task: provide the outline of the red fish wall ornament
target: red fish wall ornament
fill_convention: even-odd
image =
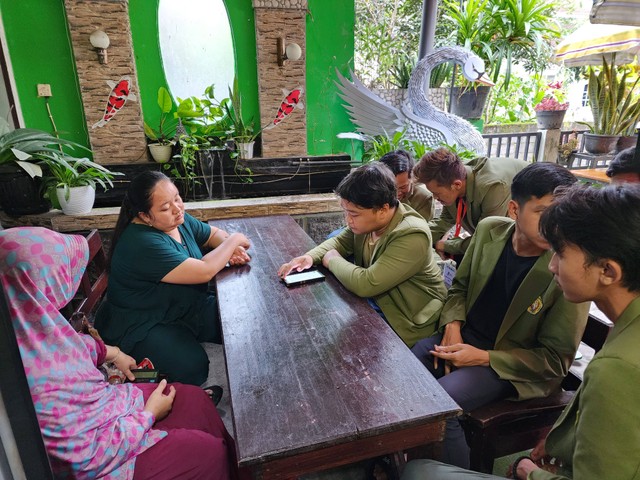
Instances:
[[[136,95],[130,92],[131,82],[130,76],[124,76],[116,83],[110,80],[106,82],[112,89],[110,93],[102,119],[94,124],[91,128],[102,127],[108,123],[124,105],[127,100],[137,101]]]
[[[302,87],[298,87],[288,92],[284,89],[281,90],[285,96],[281,103],[277,113],[274,119],[265,129],[266,130],[273,128],[289,116],[296,108],[303,109],[304,105],[300,100],[304,93],[304,89]]]

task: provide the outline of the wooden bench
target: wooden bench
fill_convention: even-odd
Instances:
[[[89,248],[89,259],[87,267],[81,280],[79,291],[82,291],[84,298],[75,310],[89,316],[93,313],[101,301],[106,291],[108,283],[107,260],[102,241],[98,230],[94,229],[87,235],[87,240]]]
[[[522,401],[500,400],[467,413],[461,419],[470,448],[470,466],[473,470],[486,473],[492,473],[494,460],[499,457],[532,448],[547,434],[564,408],[573,398],[574,391],[582,381],[582,376],[587,363],[602,346],[613,324],[594,306],[590,312],[579,350],[583,354],[583,358],[574,362],[562,385],[563,389],[546,397]]]

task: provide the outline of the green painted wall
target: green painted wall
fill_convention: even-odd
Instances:
[[[36,84],[47,83],[51,85],[52,95],[49,101],[52,114],[60,136],[88,146],[88,136],[66,19],[63,0],[32,0],[26,1],[0,0],[0,9],[19,100],[26,127],[41,129],[50,132],[54,131],[46,109],[45,100],[37,97]]]
[[[344,75],[348,75],[348,69],[353,67],[355,11],[354,0],[309,0],[308,5],[310,13],[307,18],[306,61],[307,75],[306,84],[308,148],[309,154],[314,155],[337,153],[351,153],[352,146],[350,141],[335,138],[337,133],[354,131],[354,127],[350,121],[339,97],[337,88],[334,82],[337,78],[335,73],[336,68]]]
[[[65,137],[88,146],[88,137],[66,20],[63,0],[0,0],[0,8],[24,120],[27,127],[53,131],[43,99],[36,96],[36,83],[51,83],[53,96],[49,102],[58,131]],[[353,64],[354,0],[309,0],[309,13],[307,23],[307,72],[306,99],[308,130],[308,150],[311,155],[351,152],[351,142],[337,139],[336,134],[353,128],[341,103],[334,83],[336,67],[345,75]],[[158,0],[129,0],[129,7],[135,59],[139,82],[139,93],[144,117],[152,125],[157,123],[160,113],[156,103],[158,86],[167,86],[162,64],[157,33],[157,16]],[[254,15],[251,0],[225,0],[232,27],[232,33],[236,55],[236,70],[242,95],[245,118],[259,119]]]
[[[163,66],[158,35],[158,0],[129,0],[129,6],[134,52],[144,119],[152,126],[156,127],[160,118],[160,111],[157,104],[157,91],[160,86],[168,87]],[[254,15],[251,0],[225,0],[230,21],[235,53],[235,67],[243,102],[243,115],[247,121],[252,117],[259,119]]]

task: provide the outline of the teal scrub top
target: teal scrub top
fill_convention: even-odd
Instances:
[[[125,351],[131,351],[135,344],[144,339],[151,328],[158,324],[182,324],[197,336],[203,323],[215,317],[215,302],[207,301],[210,296],[206,284],[188,285],[174,284],[162,282],[162,278],[188,258],[202,259],[200,247],[206,243],[210,235],[210,226],[185,213],[183,224],[178,227],[182,240],[181,244],[168,235],[150,226],[132,223],[126,227],[116,245],[112,259],[106,300],[97,312],[95,325],[106,343],[118,345]]]

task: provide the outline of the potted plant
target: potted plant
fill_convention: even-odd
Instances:
[[[54,154],[55,158],[48,158],[43,161],[47,168],[47,172],[43,178],[47,196],[55,206],[59,206],[65,214],[70,215],[84,214],[90,212],[94,204],[96,184],[102,186],[105,190],[109,187],[113,187],[112,178],[123,173],[113,172],[98,164],[91,161],[87,158],[75,158],[59,152]]]
[[[615,64],[615,55],[610,65],[603,57],[603,64],[598,72],[595,67],[589,67],[587,93],[588,91],[589,104],[593,117],[593,123],[578,122],[589,127],[590,132],[585,133],[585,151],[594,154],[604,154],[614,151],[619,137],[633,129],[640,119],[640,95],[635,91],[640,81],[640,76],[633,74],[631,69],[623,67],[619,69]]]
[[[230,128],[229,133],[236,145],[239,158],[244,159],[249,159],[253,158],[253,149],[255,140],[261,129],[255,129],[253,120],[246,122],[243,117],[242,112],[242,101],[240,92],[238,86],[237,78],[234,77],[233,88],[229,88],[229,99],[220,103],[228,119],[228,123]]]
[[[153,143],[148,143],[149,150],[154,160],[159,163],[165,163],[170,160],[173,146],[174,145],[173,138],[175,134],[176,121],[168,118],[168,114],[172,111],[174,105],[170,94],[165,87],[159,87],[158,91],[157,102],[160,108],[161,114],[158,129],[151,128],[145,120],[144,125],[145,136]]]
[[[89,151],[86,147],[71,141],[59,138],[44,131],[25,128],[11,129],[6,121],[0,118],[0,203],[4,211],[9,215],[16,216],[42,213],[48,211],[50,207],[49,201],[43,197],[42,184],[41,180],[43,175],[42,162],[47,159],[52,163],[57,162],[63,146],[73,150],[78,149]]]
[[[217,160],[221,169],[224,155],[228,155],[227,142],[231,137],[232,128],[231,121],[223,106],[231,101],[226,98],[220,101],[215,98],[214,85],[206,87],[203,97],[194,96],[184,99],[178,98],[178,105],[175,115],[179,122],[178,130],[185,131],[178,135],[179,153],[175,156],[173,164],[166,164],[162,167],[176,180],[183,197],[196,199],[200,194],[196,193],[196,188],[203,183],[206,188],[205,194],[211,199],[211,177],[215,168],[214,164]]]
[[[517,60],[530,70],[541,69],[546,53],[542,47],[550,37],[558,37],[559,33],[553,28],[552,13],[552,4],[545,0],[534,0],[523,2],[512,0],[469,0],[463,3],[456,0],[446,0],[443,5],[443,19],[456,31],[455,42],[476,54],[485,62],[486,73],[497,86],[500,75],[504,75],[503,80],[498,88],[507,89],[510,83],[512,62]],[[471,86],[455,78],[457,85],[453,90],[454,101],[450,111],[466,118],[480,118],[485,103],[488,97],[490,87],[481,85]],[[505,68],[502,73],[503,64]]]
[[[562,89],[563,83],[559,81],[547,85],[547,89],[543,93],[543,99],[534,106],[538,128],[542,130],[557,129],[561,128],[569,103],[564,101],[566,97],[565,93]]]
[[[558,163],[565,166],[570,167],[570,159],[573,154],[577,152],[579,142],[575,133],[572,133],[568,139],[566,143],[560,144],[558,147]]]

